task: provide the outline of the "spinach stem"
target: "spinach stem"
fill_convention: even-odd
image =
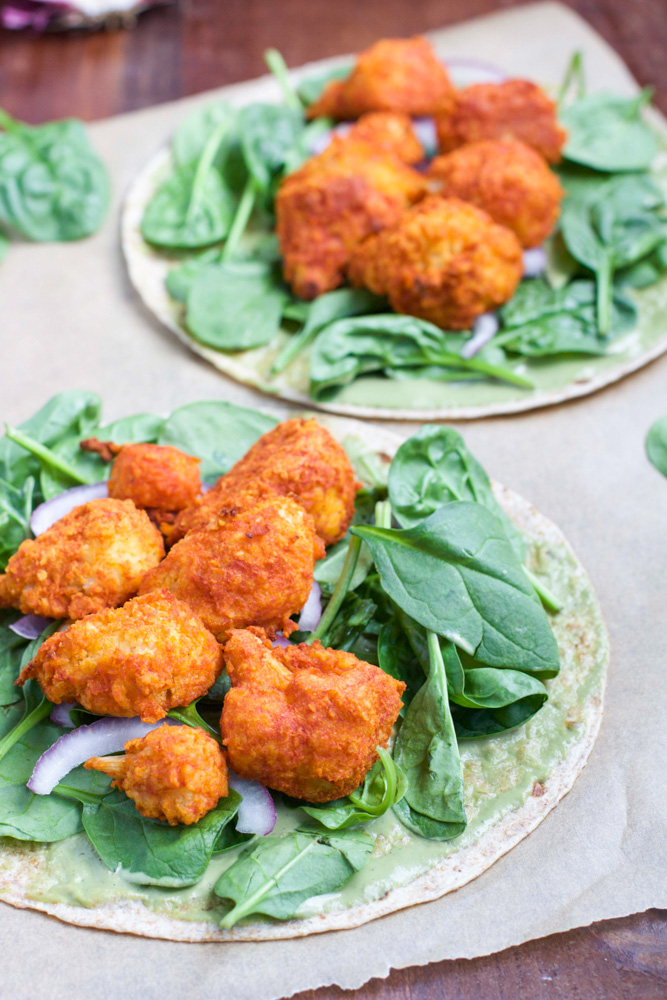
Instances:
[[[220,745],[222,742],[221,735],[201,717],[196,707],[196,701],[183,708],[176,708],[172,709],[168,712],[168,716],[192,728],[200,728],[215,739]]]
[[[392,513],[390,500],[376,502],[375,511],[375,527],[387,529],[391,527]]]
[[[221,262],[226,262],[231,259],[245,230],[254,207],[258,191],[256,179],[251,175],[247,179],[232,222],[221,256]]]
[[[221,121],[211,134],[204,147],[196,168],[190,198],[186,215],[186,219],[190,219],[205,186],[206,179],[222,141],[230,127],[229,120]]]
[[[279,374],[312,342],[321,327],[315,324],[311,325],[306,322],[302,329],[291,338],[278,354],[271,367],[270,374],[272,376]]]
[[[575,99],[580,99],[585,94],[585,80],[583,58],[582,50],[576,50],[569,63],[562,83],[557,96],[557,105],[561,107],[571,87],[574,83],[575,89]]]
[[[276,48],[269,48],[264,53],[264,59],[268,68],[275,78],[282,92],[285,103],[289,108],[303,112],[303,106],[297,94],[290,81],[288,68],[281,53]]]
[[[241,903],[234,906],[219,923],[223,929],[230,929],[241,918],[252,911],[257,903],[263,899],[269,891],[277,885],[280,878],[284,876],[306,854],[313,849],[318,842],[317,838],[313,838],[298,854],[284,865],[249,897]]]
[[[604,264],[599,267],[596,273],[596,301],[598,324],[598,332],[600,336],[606,336],[610,330],[611,324],[611,309],[613,292],[611,266],[607,260]]]
[[[53,788],[52,792],[84,803],[93,804],[99,804],[105,796],[81,790],[65,785],[59,783]]]
[[[11,730],[0,740],[0,759],[2,759],[6,754],[20,739],[43,719],[50,714],[53,708],[53,704],[45,698],[30,712]]]
[[[33,454],[45,464],[69,477],[79,484],[88,484],[91,480],[82,477],[81,473],[65,460],[56,455],[53,451],[20,430],[9,426],[5,424],[6,437],[21,447]]]
[[[525,565],[523,568],[531,584],[544,606],[549,610],[555,613],[561,611],[562,605],[551,591],[545,586],[539,580]]]
[[[309,645],[326,634],[336,615],[348,591],[357,563],[361,546],[361,538],[353,535],[350,540],[342,570],[331,597],[324,611],[317,627],[305,641]]]

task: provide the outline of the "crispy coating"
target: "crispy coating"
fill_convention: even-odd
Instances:
[[[194,503],[201,490],[201,483],[199,470],[200,460],[172,447],[153,444],[128,444],[123,447],[113,463],[108,484],[110,497],[132,500],[137,507],[166,512],[177,512]]]
[[[96,499],[75,508],[35,539],[24,541],[9,561],[5,575],[0,577],[0,606],[18,607],[24,614],[33,613],[48,617],[78,619],[105,608],[117,607],[134,595],[145,572],[158,564],[164,555],[164,545],[160,534],[143,510],[138,510],[130,500]]]
[[[424,159],[424,151],[415,133],[410,116],[391,112],[379,111],[365,114],[351,127],[346,138],[364,141],[394,154],[407,164],[417,164]]]
[[[399,712],[404,684],[350,653],[324,648],[318,643],[273,649],[260,630],[234,630],[224,649],[225,666],[232,685],[223,705],[221,731],[231,767],[241,775],[298,798],[325,802],[348,794],[357,787],[378,757],[375,747],[386,745]]]
[[[516,236],[508,229],[494,223],[486,213],[472,205],[455,198],[445,199],[431,196],[406,213],[398,226],[366,241],[354,254],[348,271],[353,285],[364,285],[377,294],[386,294],[394,311],[429,320],[445,329],[467,329],[477,316],[502,304],[512,296],[522,276],[522,251]]]
[[[466,145],[446,155],[435,158],[430,165],[429,176],[435,183],[435,190],[445,197],[456,197],[473,204],[487,212],[494,221],[512,230],[523,246],[529,248],[541,245],[554,229],[560,213],[560,203],[564,193],[556,174],[550,170],[544,158],[532,148],[520,142],[487,140]]]
[[[352,251],[366,237],[396,223],[405,209],[422,197],[426,190],[425,179],[393,153],[362,139],[334,137],[329,146],[319,155],[311,158],[298,170],[286,177],[280,186],[276,200],[277,231],[283,263],[284,277],[299,297],[310,300],[340,285]]]
[[[172,825],[195,823],[216,806],[220,798],[228,796],[227,764],[224,754],[217,742],[201,729],[184,726],[172,726],[165,723],[145,736],[125,743],[125,755],[105,757],[91,757],[83,766],[105,773],[114,779],[112,785],[120,789],[135,802],[137,810],[145,817],[165,821]]]
[[[180,513],[168,538],[173,542],[190,530],[207,526],[224,509],[246,510],[264,498],[276,495],[292,497],[312,516],[317,533],[327,546],[343,538],[353,516],[355,495],[361,484],[357,483],[351,464],[342,446],[314,419],[293,419],[284,422],[262,436],[240,460],[195,505]]]
[[[356,65],[347,80],[330,82],[321,96],[308,110],[308,118],[327,116],[339,120],[354,119],[369,111],[393,111],[412,116],[431,116],[448,111],[454,103],[455,91],[446,70],[425,38],[418,36],[408,39],[381,39],[359,55]]]
[[[567,134],[557,121],[555,104],[540,88],[530,81],[519,79],[511,79],[498,84],[489,83],[472,85],[459,92],[454,106],[448,111],[436,116],[437,131],[441,151],[445,153],[467,143],[488,139],[505,140],[516,139],[535,149],[549,162],[558,163]]]
[[[167,592],[158,592],[132,599],[121,608],[101,611],[73,624],[65,631],[56,633],[44,642],[33,659],[22,671],[18,681],[22,685],[29,677],[35,677],[49,700],[57,704],[76,701],[95,714],[119,717],[138,717],[147,722],[158,722],[173,707],[186,705],[208,691],[221,671],[221,653],[219,645],[186,605]]]
[[[222,639],[230,629],[254,624],[273,629],[293,630],[289,617],[303,608],[312,587],[314,562],[324,554],[324,546],[315,531],[312,517],[290,497],[270,497],[245,512],[224,510],[203,529],[191,531],[171,549],[165,560],[146,575],[139,590],[143,594],[164,587],[187,603],[208,629]]]

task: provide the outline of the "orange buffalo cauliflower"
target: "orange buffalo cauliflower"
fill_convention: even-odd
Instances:
[[[386,746],[401,706],[401,694],[406,686],[374,666],[356,658],[352,653],[323,648],[318,642],[274,649],[260,630],[234,630],[224,648],[225,664],[232,686],[225,699],[221,718],[221,731],[231,767],[242,777],[253,779],[292,796],[313,801],[328,801],[348,794],[358,786],[377,758],[376,746]]]
[[[164,724],[143,737],[126,742],[124,755],[91,758],[85,762],[84,767],[103,772],[114,779],[112,783],[134,801],[139,812],[146,817],[166,821],[171,825],[195,823],[216,806],[220,798],[228,796],[227,766],[224,754],[217,742],[201,729]]]
[[[556,163],[561,159],[561,150],[568,135],[556,119],[556,105],[540,88],[530,81],[519,79],[511,79],[500,84],[488,83],[472,85],[459,92],[454,106],[436,117],[437,130],[441,151],[445,153],[467,143],[488,139],[507,140],[516,139],[535,149],[549,162]]]
[[[302,167],[285,178],[280,186],[275,203],[278,235],[283,262],[284,277],[299,297],[310,300],[340,285],[352,251],[366,237],[396,223],[405,209],[422,197],[426,190],[426,183],[423,177],[400,159],[398,155],[363,139],[334,137],[331,143],[322,153],[307,160]]]
[[[406,39],[381,39],[359,55],[356,65],[347,79],[330,82],[319,99],[308,108],[308,117],[328,116],[337,120],[354,119],[369,111],[393,111],[412,116],[432,116],[448,110],[454,103],[455,91],[446,70],[425,38],[419,36]]]
[[[343,538],[352,519],[356,491],[359,487],[349,460],[342,446],[314,419],[293,419],[284,422],[262,436],[238,462],[195,505],[180,513],[169,537],[171,541],[181,538],[187,531],[205,526],[223,509],[245,510],[264,498],[276,495],[291,496],[313,517],[316,531],[327,546]]]
[[[201,490],[199,466],[200,460],[184,453],[177,448],[152,444],[128,444],[123,446],[114,461],[108,483],[109,496],[119,499],[130,499],[139,507],[158,512],[177,512],[194,503]]]
[[[424,159],[424,151],[415,133],[411,119],[407,115],[388,112],[379,111],[365,114],[351,127],[345,138],[350,139],[362,140],[396,155],[404,162],[410,164],[418,163]]]
[[[406,213],[398,225],[366,241],[353,255],[348,271],[353,285],[364,285],[377,294],[386,294],[394,311],[426,319],[445,329],[468,329],[475,318],[507,301],[513,294],[522,276],[522,251],[516,236],[505,227],[495,224],[487,214],[474,206],[455,198],[444,199],[432,195]]]
[[[303,608],[312,587],[314,562],[324,555],[324,546],[315,531],[311,516],[291,498],[275,496],[262,501],[247,511],[221,510],[207,527],[189,532],[183,539],[175,544],[163,562],[145,575],[139,591],[143,594],[165,587],[187,604],[211,632],[222,638],[229,629],[255,624],[271,629],[293,629],[289,617]]]
[[[429,175],[434,181],[437,192],[447,198],[455,197],[471,203],[487,212],[494,221],[512,230],[524,248],[540,246],[553,230],[559,217],[560,203],[564,193],[557,177],[549,168],[544,158],[532,148],[518,141],[487,140],[468,144],[446,155],[435,158],[430,165]]]
[[[21,672],[18,682],[21,686],[28,678],[35,677],[49,700],[57,704],[76,701],[95,714],[122,717],[138,716],[145,722],[158,722],[172,707],[185,706],[208,691],[221,671],[221,653],[219,645],[186,605],[168,592],[157,592],[131,600],[121,608],[101,611],[73,624],[65,631],[56,633],[44,642],[33,659]]]
[[[75,508],[33,540],[25,540],[9,561],[5,574],[0,577],[0,606],[19,608],[24,614],[33,613],[48,617],[78,619],[104,608],[119,606],[136,593],[144,573],[158,564],[164,555],[164,545],[160,534],[143,510],[138,510],[132,502],[113,499],[95,499]]]

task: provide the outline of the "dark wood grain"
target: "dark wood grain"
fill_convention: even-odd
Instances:
[[[0,33],[0,105],[18,117],[35,122],[69,114],[92,120],[254,77],[264,72],[262,53],[270,45],[280,48],[290,66],[360,48],[383,36],[423,32],[514,5],[514,0],[220,0],[184,0],[180,4],[151,11],[140,18],[134,30],[90,34],[37,36],[27,33]],[[667,910],[650,912],[538,940],[483,959],[442,963],[394,972],[387,980],[374,980],[353,994],[332,988],[300,994],[298,1000],[585,1000],[658,1000],[667,996]],[[657,104],[667,113],[667,0],[568,0],[618,51],[640,83],[655,85]]]

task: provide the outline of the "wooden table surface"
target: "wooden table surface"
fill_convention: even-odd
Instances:
[[[15,116],[33,122],[66,115],[96,119],[250,78],[265,72],[262,53],[269,46],[279,47],[290,65],[359,49],[386,35],[410,35],[516,5],[516,0],[263,0],[183,0],[180,4],[151,11],[142,16],[133,30],[89,34],[36,36],[29,32],[0,32],[0,106]],[[339,997],[361,1000],[550,1000],[656,1000],[667,996],[667,911],[653,911],[538,940],[482,959],[445,962],[393,972],[387,980],[373,980],[353,994],[332,988],[298,994],[298,1000],[332,1000]],[[619,52],[639,82],[656,87],[656,103],[667,113],[667,0],[569,0],[570,5],[588,20]]]

